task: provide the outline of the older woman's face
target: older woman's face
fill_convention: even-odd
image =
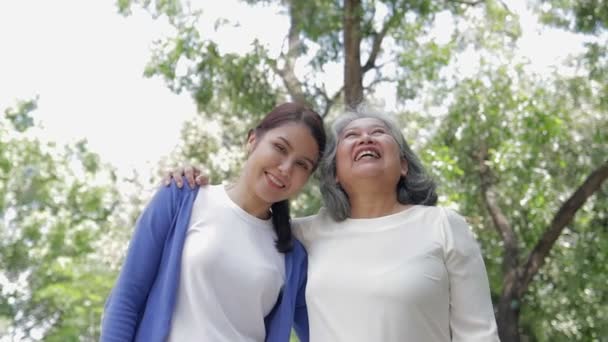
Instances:
[[[407,173],[407,162],[401,159],[398,145],[386,126],[381,120],[373,118],[363,118],[352,121],[339,133],[336,160],[336,169],[337,181],[344,187],[353,184],[362,179],[374,179],[381,183],[396,185],[400,177]]]

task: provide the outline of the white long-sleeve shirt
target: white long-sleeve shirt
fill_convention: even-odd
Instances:
[[[232,201],[227,194],[223,185],[215,185],[200,188],[193,207],[182,255],[181,271],[176,304],[172,319],[172,324],[168,341],[173,342],[201,341],[228,342],[238,341],[243,342],[264,341],[266,335],[264,319],[274,307],[285,279],[284,256],[276,250],[274,244],[275,236],[271,220],[262,220],[248,213]]]
[[[306,295],[310,326],[310,342],[357,342],[445,342],[481,342],[498,341],[496,325],[485,267],[479,248],[464,219],[454,212],[440,207],[414,206],[398,213],[374,219],[350,219],[336,223],[323,208],[316,216],[294,220],[295,233],[305,246],[309,257],[308,280]]]

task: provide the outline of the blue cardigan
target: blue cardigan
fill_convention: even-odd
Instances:
[[[149,342],[166,340],[170,331],[180,273],[182,251],[194,201],[198,192],[198,187],[194,189],[187,187],[179,189],[173,182],[170,187],[160,188],[139,218],[121,271],[116,283],[106,303],[102,321],[101,342],[121,342],[140,341]],[[305,303],[305,290],[307,267],[307,255],[300,242],[294,239],[294,249],[285,255],[285,283],[277,302],[269,315],[265,317],[266,342],[289,342],[292,325],[302,342],[308,342],[308,318]]]

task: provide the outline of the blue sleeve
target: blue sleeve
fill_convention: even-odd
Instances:
[[[116,283],[107,301],[103,315],[100,342],[134,341],[137,325],[143,313],[148,295],[156,277],[159,267],[166,237],[174,222],[181,197],[181,193],[174,183],[169,187],[161,187],[144,210],[137,221],[133,236],[130,242],[126,257]]]
[[[305,298],[305,294],[307,279],[307,266],[308,264],[306,252],[302,246],[299,247],[302,249],[303,257],[302,264],[300,272],[300,283],[298,291],[296,298],[295,313],[294,318],[294,328],[298,337],[301,342],[309,342],[309,323]]]

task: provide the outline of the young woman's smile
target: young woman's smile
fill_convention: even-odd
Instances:
[[[290,123],[268,131],[260,137],[252,134],[248,141],[248,149],[250,154],[245,166],[246,176],[250,178],[253,185],[252,194],[265,203],[272,203],[287,199],[296,194],[305,184],[315,167],[318,159],[318,146],[309,129],[301,123]]]

